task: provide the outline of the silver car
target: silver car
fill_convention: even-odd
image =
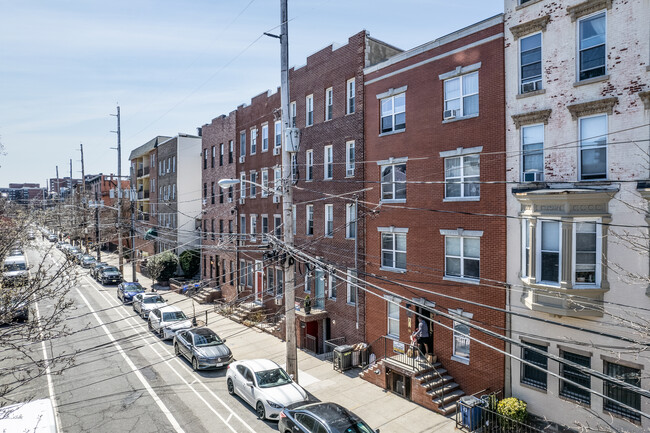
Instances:
[[[143,319],[148,319],[149,313],[154,309],[166,306],[167,305],[163,297],[155,293],[141,293],[134,296],[132,306],[134,311],[138,313]]]
[[[173,344],[176,355],[185,357],[191,363],[194,370],[225,367],[229,365],[233,360],[232,352],[225,344],[226,340],[219,337],[215,332],[208,328],[194,328],[187,330],[178,332],[174,338]]]

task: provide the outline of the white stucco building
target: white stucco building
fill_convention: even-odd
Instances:
[[[650,348],[634,343],[650,343],[650,309],[648,236],[650,152],[650,2],[646,0],[505,0],[506,137],[508,185],[508,281],[510,285],[511,337],[523,345],[511,345],[511,353],[560,377],[510,359],[508,392],[526,401],[530,412],[572,428],[588,426],[634,431],[650,431],[650,419],[635,411],[650,414],[650,397],[606,380],[605,374],[646,390],[650,389]],[[601,373],[594,376],[576,364]],[[582,389],[576,383],[613,400]],[[566,365],[550,356],[573,362]]]

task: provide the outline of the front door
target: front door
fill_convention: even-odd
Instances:
[[[263,268],[262,261],[256,260],[255,265],[255,301],[261,304],[263,296]]]
[[[417,313],[423,315],[417,317],[424,317],[425,321],[426,321],[429,332],[429,337],[426,342],[427,348],[427,353],[434,354],[433,344],[434,318],[434,313],[428,309],[419,307],[416,308]],[[415,324],[417,327],[417,318]]]
[[[325,276],[324,271],[320,269],[315,269],[315,283],[314,300],[313,307],[319,309],[324,310],[325,290]]]

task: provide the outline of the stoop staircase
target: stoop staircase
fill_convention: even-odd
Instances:
[[[437,362],[432,365],[421,370],[414,377],[412,381],[412,387],[418,386],[424,389],[429,397],[430,395],[433,406],[433,410],[445,416],[455,413],[456,409],[456,401],[466,394],[460,388],[459,384],[455,382],[453,377],[447,374],[447,370],[443,368],[441,363]]]
[[[262,305],[252,302],[245,302],[237,305],[234,309],[230,317],[231,319],[241,323],[242,322],[250,318],[254,314],[258,312],[264,314],[264,308]]]

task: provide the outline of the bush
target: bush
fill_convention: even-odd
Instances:
[[[506,398],[500,401],[497,406],[497,412],[501,415],[505,416],[511,420],[523,423],[526,421],[527,415],[527,404],[522,400],[512,397]]]
[[[185,277],[190,278],[195,276],[199,270],[200,264],[200,252],[197,250],[186,250],[181,253],[179,257],[180,263],[181,268]]]
[[[147,268],[152,279],[159,281],[168,281],[175,273],[178,266],[178,258],[171,251],[167,251],[149,258]]]

